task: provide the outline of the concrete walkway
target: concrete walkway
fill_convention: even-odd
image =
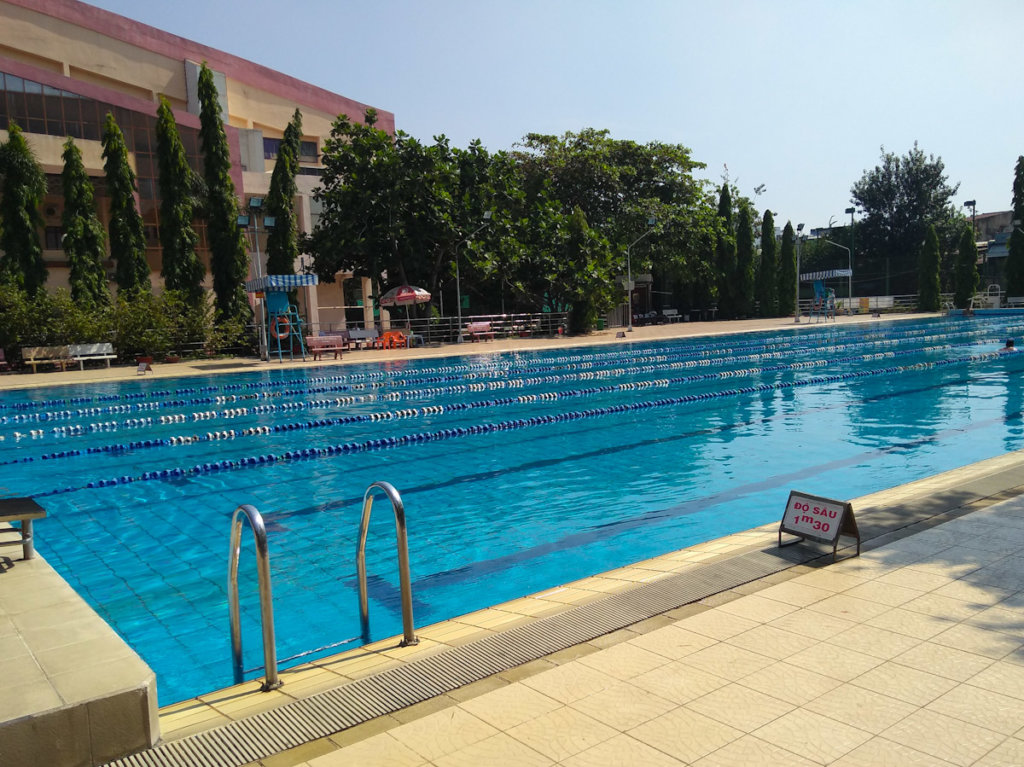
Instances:
[[[260,764],[311,767],[561,765],[568,767],[601,767],[609,765],[781,766],[954,765],[1022,765],[1024,755],[1024,498],[1012,498],[820,568],[801,566],[669,614],[450,695],[434,708],[379,720],[309,746]]]

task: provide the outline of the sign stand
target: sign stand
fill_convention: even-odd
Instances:
[[[841,535],[856,538],[857,543],[857,556],[860,556],[861,538],[851,503],[793,491],[791,491],[779,530],[779,547],[800,543],[807,539],[833,545],[833,561],[836,561],[838,542]],[[797,536],[798,540],[782,543],[782,532]]]

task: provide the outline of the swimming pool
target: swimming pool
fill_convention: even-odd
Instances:
[[[788,328],[773,332],[564,350],[157,380],[3,393],[0,404],[0,496],[34,495],[50,514],[36,526],[38,550],[157,671],[161,705],[230,685],[232,677],[225,585],[230,515],[240,503],[253,503],[267,519],[280,658],[344,642],[340,649],[361,644],[354,557],[362,494],[373,481],[390,481],[406,504],[416,623],[421,626],[780,518],[790,488],[840,498],[854,497],[1024,447],[1019,381],[1024,355],[996,353],[1004,338],[1022,334],[1024,315],[1002,317]],[[368,538],[371,636],[376,639],[401,633],[392,515],[379,503]],[[252,569],[242,564],[242,608],[247,667],[260,663],[258,609]]]

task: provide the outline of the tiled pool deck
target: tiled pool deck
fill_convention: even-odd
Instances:
[[[859,521],[879,520],[893,532],[873,538],[860,557],[831,562],[830,556],[728,590],[293,749],[251,763],[267,767],[357,765],[735,765],[1024,764],[1024,456],[1019,452],[853,501]],[[160,710],[160,729],[168,742],[215,727],[568,609],[745,553],[774,547],[777,525],[769,525],[416,631],[422,643],[405,649],[390,640],[282,673],[285,687],[273,693],[257,693],[251,683]],[[7,576],[0,581],[0,643],[19,633],[19,620],[4,614],[11,599]],[[637,330],[635,338],[701,332],[698,323]],[[922,522],[905,529],[899,520],[912,510]],[[40,375],[48,383],[62,383],[76,373]],[[735,333],[739,324],[721,323],[703,328]],[[373,351],[346,356],[357,361],[372,359]],[[0,385],[20,380],[30,376],[5,376]],[[9,574],[29,569],[17,561]],[[490,352],[497,344],[474,345]]]

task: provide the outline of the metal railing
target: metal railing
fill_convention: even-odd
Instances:
[[[238,567],[243,521],[247,519],[253,531],[257,558],[259,595],[264,656],[265,680],[261,687],[262,692],[279,688],[282,684],[278,675],[274,629],[269,555],[265,527],[262,516],[256,508],[246,503],[236,508],[232,519],[228,574],[228,594],[232,652],[235,684],[241,683],[244,679],[238,586]]]
[[[359,530],[356,559],[359,587],[359,607],[364,638],[369,642],[369,624],[366,567],[365,560],[365,546],[372,506],[374,489],[380,489],[386,494],[391,502],[395,517],[403,625],[403,639],[399,646],[406,646],[418,644],[418,640],[414,633],[412,595],[404,505],[398,492],[390,483],[383,481],[371,483],[364,496],[362,516]]]
[[[462,316],[462,332],[465,340],[467,326],[471,323],[490,323],[495,338],[540,336],[545,337],[558,335],[560,327],[564,333],[568,319],[568,312],[467,315]],[[438,345],[459,342],[459,323],[456,317],[405,318],[403,309],[393,309],[387,325],[376,324],[378,330],[403,330],[416,336],[426,345]],[[336,332],[345,329],[364,328],[362,323],[321,322],[304,324],[304,330],[311,334]]]

